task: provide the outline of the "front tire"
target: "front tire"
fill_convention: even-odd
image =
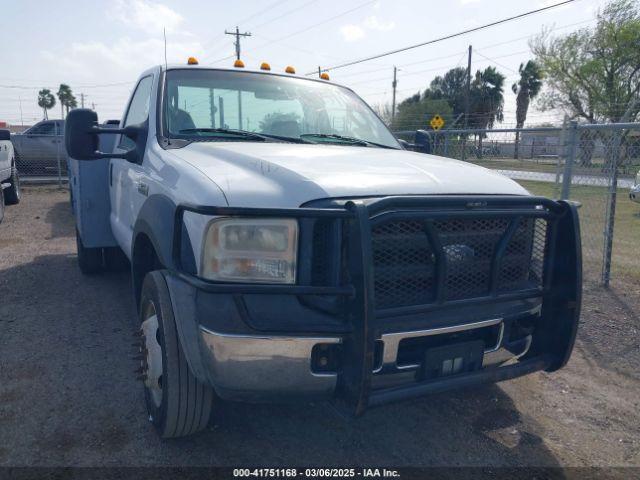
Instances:
[[[12,173],[8,183],[11,186],[4,190],[4,197],[6,205],[14,205],[19,203],[21,198],[21,193],[19,176],[14,162],[12,169]]]
[[[212,388],[198,381],[192,373],[182,350],[176,327],[168,289],[164,275],[161,271],[154,271],[147,274],[144,280],[141,293],[140,316],[142,339],[142,349],[141,372],[145,387],[145,399],[150,420],[162,438],[172,438],[190,435],[203,430],[207,427],[210,418],[214,396]]]

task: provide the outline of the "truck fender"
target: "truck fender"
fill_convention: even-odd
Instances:
[[[140,210],[134,226],[131,256],[134,289],[137,301],[139,296],[143,278],[135,278],[146,275],[147,271],[136,271],[137,254],[136,248],[141,245],[140,239],[145,236],[153,247],[158,261],[160,265],[155,268],[164,268],[175,272],[175,267],[172,256],[174,224],[176,205],[171,199],[164,195],[156,194],[150,196],[145,202]],[[180,252],[182,267],[186,273],[196,274],[196,261],[187,229],[183,224],[182,232],[183,237],[181,243],[182,247]]]

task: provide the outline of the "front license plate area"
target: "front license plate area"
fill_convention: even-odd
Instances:
[[[427,380],[454,375],[471,372],[481,369],[482,365],[485,345],[483,340],[476,340],[468,342],[431,348],[426,351],[421,371],[421,376],[423,380]]]

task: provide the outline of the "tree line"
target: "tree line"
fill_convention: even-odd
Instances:
[[[516,96],[516,128],[523,128],[531,102],[537,98],[537,107],[543,111],[560,110],[567,118],[587,123],[612,123],[637,121],[640,113],[640,8],[634,0],[613,0],[597,13],[596,26],[580,29],[566,35],[552,37],[549,30],[544,30],[529,43],[534,57],[520,64],[518,79],[511,87]],[[437,113],[447,120],[447,128],[461,128],[490,129],[504,120],[504,93],[506,77],[492,65],[482,70],[477,70],[470,80],[469,97],[469,114],[465,119],[468,73],[466,68],[454,68],[433,79],[426,89],[400,102],[393,120],[388,105],[378,109],[382,116],[395,131],[427,127],[429,119]],[[589,163],[591,155],[588,146],[589,139],[585,139],[582,162]],[[516,140],[515,156],[518,156],[519,136]]]
[[[61,109],[61,118],[65,118],[65,113],[68,114],[70,110],[77,107],[77,100],[73,93],[71,88],[66,84],[60,84],[55,97],[50,89],[44,88],[38,92],[37,102],[39,107],[43,109],[43,118],[48,120],[48,111],[54,107],[56,103],[56,96],[57,96]]]

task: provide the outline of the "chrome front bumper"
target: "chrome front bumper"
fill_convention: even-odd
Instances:
[[[201,326],[200,331],[202,351],[210,382],[222,398],[233,400],[253,401],[270,400],[290,400],[304,398],[331,398],[335,392],[337,381],[337,373],[316,373],[311,370],[312,349],[319,344],[338,344],[342,342],[342,337],[249,336],[216,333]],[[437,335],[489,327],[497,327],[499,332],[496,344],[485,350],[483,367],[494,367],[523,356],[531,346],[531,337],[524,338],[515,352],[512,344],[508,350],[503,343],[504,324],[501,318],[441,328],[385,334],[381,336],[382,348],[382,361],[373,372],[373,384],[383,386],[414,381],[416,372],[421,365],[399,365],[397,359],[400,342],[404,339]]]

